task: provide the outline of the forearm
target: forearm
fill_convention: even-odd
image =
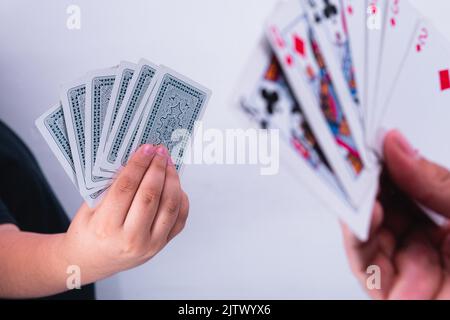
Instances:
[[[62,257],[61,250],[61,244],[65,234],[47,235],[23,232],[12,226],[0,226],[0,297],[7,298],[30,298],[47,296],[59,293],[67,290],[66,280],[69,275],[66,272],[68,266]]]

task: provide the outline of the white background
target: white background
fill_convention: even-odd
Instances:
[[[213,95],[204,117],[206,128],[237,128],[242,125],[230,101],[241,71],[262,31],[264,20],[275,4],[275,0],[216,0],[78,1],[44,0],[36,1],[2,0],[0,4],[0,117],[24,139],[36,155],[52,186],[72,217],[81,203],[81,199],[34,126],[34,120],[57,102],[60,84],[76,78],[89,70],[112,66],[123,60],[137,61],[141,57],[170,66],[212,89]],[[338,223],[284,167],[279,175],[261,178],[257,166],[196,166],[186,167],[182,179],[191,202],[190,218],[185,231],[154,259],[139,268],[122,273],[99,283],[97,288],[98,298],[176,298],[180,299],[213,298],[286,299],[321,298],[367,298],[350,272],[344,255]],[[446,36],[450,35],[450,1],[411,0]],[[81,31],[71,31],[66,28],[66,9],[72,3],[81,7]]]

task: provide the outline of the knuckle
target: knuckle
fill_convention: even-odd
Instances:
[[[134,157],[130,159],[129,164],[130,166],[140,170],[141,171],[145,171],[148,167],[149,163],[148,160],[136,155]]]
[[[96,239],[100,241],[110,238],[113,233],[113,232],[112,228],[107,225],[103,224],[101,224],[96,226],[95,225],[94,234]]]
[[[158,202],[161,196],[161,192],[158,190],[154,188],[147,188],[142,191],[142,200],[144,203],[144,205],[149,205]]]
[[[117,188],[120,193],[123,193],[128,194],[134,191],[134,190],[136,186],[136,182],[134,178],[128,175],[124,175],[118,179],[117,184]]]
[[[179,216],[182,223],[185,224],[188,218],[189,214],[189,207],[184,207],[186,208],[182,208],[184,209],[180,211]]]
[[[134,258],[138,258],[144,255],[145,253],[145,248],[141,241],[139,241],[137,236],[135,235],[130,235],[130,234],[125,236],[121,243],[120,248],[121,253],[126,256]]]
[[[165,206],[165,210],[168,214],[169,215],[177,215],[179,211],[180,204],[179,200],[175,197],[173,197],[168,199]]]
[[[141,254],[141,252],[131,243],[123,243],[120,248],[120,252],[122,256],[125,256],[129,258],[135,258],[140,256]]]
[[[164,210],[166,210],[169,214],[173,215],[178,213],[180,210],[182,202],[182,197],[181,190],[178,186],[178,188],[176,188],[168,194],[167,198],[164,205]]]
[[[95,238],[100,241],[105,239],[108,238],[108,232],[107,234],[106,230],[102,229],[96,229],[95,232]]]

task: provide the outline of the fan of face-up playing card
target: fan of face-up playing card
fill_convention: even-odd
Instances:
[[[440,135],[446,132],[446,93],[450,91],[449,55],[447,42],[413,7],[407,0],[288,0],[279,2],[267,21],[265,28],[268,45],[259,45],[253,55],[240,86],[240,109],[263,128],[279,129],[286,146],[284,157],[289,164],[314,191],[319,194],[332,211],[343,211],[338,214],[362,240],[366,237],[381,168],[381,144],[384,131],[397,127],[429,158],[450,168],[450,148],[435,148],[429,141],[438,141]]]
[[[293,93],[298,102],[303,106],[305,114],[336,175],[354,207],[359,207],[364,200],[370,186],[376,178],[377,170],[371,166],[364,143],[364,137],[354,98],[341,70],[337,57],[341,53],[340,48],[332,48],[336,50],[325,56],[324,50],[331,50],[334,39],[330,39],[325,32],[320,32],[321,36],[313,26],[307,12],[299,1],[288,1],[280,4],[268,21],[267,36],[277,57],[285,73]],[[324,46],[325,41],[329,44]]]
[[[376,191],[376,186],[370,184],[367,193],[367,200],[357,208],[353,207],[334,172],[315,135],[311,128],[304,111],[303,105],[297,102],[280,65],[268,42],[263,38],[252,54],[239,85],[238,104],[240,110],[258,127],[264,129],[278,129],[283,142],[280,147],[283,162],[291,171],[296,176],[307,184],[316,196],[324,200],[327,206],[352,228],[357,236],[362,239],[367,238],[372,201],[369,199],[374,199]]]
[[[365,239],[367,235],[373,201],[377,187],[369,181],[376,178],[376,172],[367,169],[363,159],[363,137],[355,102],[349,82],[342,79],[341,90],[345,90],[345,97],[338,96],[332,80],[312,30],[309,26],[307,14],[298,3],[293,3],[294,8],[279,6],[270,21],[280,22],[279,27],[274,23],[270,23],[269,39],[273,46],[273,52],[267,41],[261,41],[251,58],[240,85],[240,109],[262,128],[278,129],[286,145],[281,150],[286,164],[322,198],[331,210],[350,226],[361,239]],[[341,104],[341,99],[349,99],[353,102],[348,109],[354,108],[349,115],[353,124],[349,124],[346,115],[347,111]],[[322,149],[323,141],[331,147],[331,151]],[[340,166],[345,168],[340,171],[341,178],[337,176],[336,169]],[[351,125],[355,127],[357,138],[353,138]],[[326,137],[315,134],[326,131]],[[295,25],[297,21],[305,22],[301,26]],[[329,159],[339,159],[333,164]],[[340,52],[337,48],[335,54],[339,56]],[[289,46],[295,50],[286,50]],[[294,28],[287,31],[287,26]],[[317,120],[314,124],[310,119]],[[347,183],[346,189],[342,182]],[[354,190],[363,191],[359,194]],[[336,70],[340,70],[337,63]]]

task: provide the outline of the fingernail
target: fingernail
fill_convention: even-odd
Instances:
[[[159,146],[157,150],[157,153],[162,156],[165,157],[166,157],[168,153],[167,154],[167,149],[163,146]]]
[[[142,147],[142,152],[145,156],[149,156],[154,154],[155,150],[155,147],[153,145],[147,144]]]
[[[450,257],[450,235],[447,235],[442,245],[443,247],[442,246],[442,251],[443,251],[445,255]]]
[[[403,152],[409,156],[416,157],[419,153],[417,149],[413,148],[413,147],[409,142],[399,131],[395,131],[393,135],[394,138],[397,145],[402,151]]]

